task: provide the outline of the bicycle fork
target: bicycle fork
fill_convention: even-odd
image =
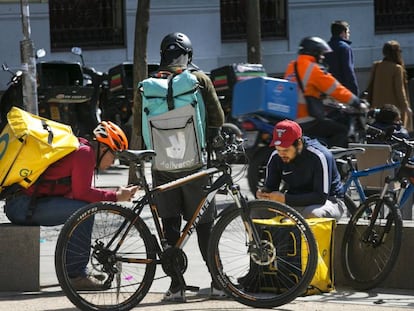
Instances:
[[[382,191],[380,195],[380,199],[376,203],[374,209],[371,214],[369,226],[364,233],[363,238],[363,242],[371,243],[373,247],[377,247],[385,242],[393,224],[394,220],[392,211],[388,211],[388,215],[383,215],[386,220],[385,224],[384,229],[380,235],[378,233],[374,228],[375,224],[377,220],[380,216],[382,206],[387,202],[390,208],[398,208],[397,202],[401,202],[401,198],[402,198],[409,184],[405,181],[401,183],[401,188],[398,193],[397,197],[393,196],[394,197],[386,196],[388,192],[390,181],[391,180],[387,179]],[[385,213],[385,210],[382,212]]]
[[[260,235],[257,229],[251,216],[251,210],[248,205],[246,199],[240,194],[240,190],[238,185],[234,185],[230,190],[237,208],[242,210],[241,216],[247,235],[248,250],[253,261],[260,265],[263,262],[268,262],[268,254],[267,249],[262,247],[262,240]]]

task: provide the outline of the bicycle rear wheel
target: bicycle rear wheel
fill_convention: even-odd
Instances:
[[[317,261],[317,249],[313,233],[304,218],[291,208],[285,205],[275,202],[259,200],[248,201],[250,215],[245,215],[251,218],[260,236],[261,245],[256,246],[246,228],[245,224],[242,218],[243,210],[239,209],[233,209],[223,214],[217,222],[212,231],[209,248],[209,259],[210,267],[214,281],[221,285],[227,294],[242,304],[254,307],[276,307],[287,303],[293,300],[298,296],[304,294],[315,273]],[[296,253],[295,257],[289,258],[287,254],[292,248],[294,244],[292,253]],[[281,230],[276,237],[275,232]]]
[[[344,202],[347,209],[347,216],[352,216],[355,212],[357,208],[357,206],[353,200],[350,195],[346,194],[345,194],[344,198]]]
[[[361,290],[367,290],[378,286],[388,275],[392,269],[398,257],[402,241],[402,219],[400,211],[392,203],[385,200],[381,200],[377,194],[370,197],[359,207],[351,218],[345,229],[341,252],[343,269],[346,276],[353,288]],[[374,223],[372,230],[368,230],[374,209],[377,204],[380,204],[379,214]],[[368,260],[370,264],[362,264]]]
[[[57,241],[55,256],[55,266],[58,279],[63,291],[72,303],[82,310],[129,310],[138,304],[145,296],[149,290],[155,274],[156,245],[146,224],[129,209],[113,203],[100,202],[89,205],[73,214],[64,225]],[[81,290],[73,284],[73,278],[80,270],[99,285],[99,289],[89,290]],[[87,263],[86,270],[81,268]],[[84,264],[78,264],[81,260]]]

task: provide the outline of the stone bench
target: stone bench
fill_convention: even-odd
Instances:
[[[379,287],[384,288],[406,289],[413,290],[414,288],[414,267],[412,263],[413,261],[414,239],[414,221],[403,221],[403,227],[402,244],[396,264],[388,276]],[[342,240],[345,229],[345,224],[340,223],[337,227],[335,233],[334,261],[335,273],[335,283],[336,287],[350,286],[344,276],[342,268],[341,257],[341,248]],[[372,263],[368,257],[361,264],[361,266],[369,267]]]
[[[0,291],[40,291],[40,227],[34,226],[19,226],[8,223],[0,223]],[[414,247],[414,222],[410,221],[404,221],[403,236],[402,246],[400,252],[396,265],[388,277],[380,286],[382,288],[414,289],[414,280],[413,276],[414,270],[412,263],[412,255]],[[345,224],[339,223],[335,231],[334,261],[335,277],[335,283],[336,287],[345,287],[349,286],[343,274],[342,270],[340,250],[345,227]],[[368,267],[371,263],[369,258],[360,264]]]
[[[0,223],[0,291],[40,291],[40,280],[39,276],[40,266],[40,227],[36,226],[20,226],[9,223]]]

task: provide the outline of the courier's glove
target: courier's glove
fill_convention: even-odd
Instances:
[[[364,110],[364,111],[369,109],[369,105],[367,101],[363,99],[357,98],[355,98],[353,102],[350,103],[350,106],[355,108],[359,110]]]
[[[209,127],[207,137],[208,141],[214,149],[220,149],[224,147],[225,145],[225,141],[221,134],[221,128],[215,127]]]
[[[351,107],[358,109],[361,107],[361,99],[357,97],[355,97],[353,101],[350,104]]]

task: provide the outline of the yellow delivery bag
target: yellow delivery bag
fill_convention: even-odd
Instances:
[[[27,188],[33,184],[47,168],[51,164],[77,149],[79,146],[79,142],[77,138],[73,133],[71,127],[67,125],[34,115],[16,107],[12,107],[7,115],[8,123],[5,127],[0,135],[0,192],[6,187],[17,183],[24,188]]]

